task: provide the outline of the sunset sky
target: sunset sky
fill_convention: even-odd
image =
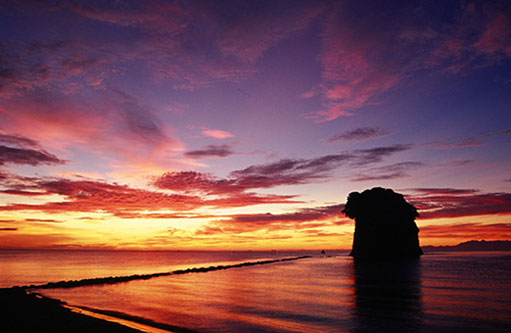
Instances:
[[[355,224],[341,213],[348,193],[378,186],[395,189],[419,209],[420,245],[449,245],[473,239],[511,239],[511,2],[505,1],[253,1],[2,1],[0,10],[0,248],[173,249],[213,250],[350,249]]]

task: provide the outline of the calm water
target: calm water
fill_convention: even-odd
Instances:
[[[296,261],[156,278],[113,285],[44,290],[43,294],[66,301],[70,304],[121,312],[155,321],[202,331],[283,331],[306,332],[359,331],[511,331],[511,253],[495,252],[466,253],[428,253],[416,262],[377,264],[356,264],[346,254],[333,257],[315,257]],[[196,267],[202,264],[249,261],[272,257],[269,253],[253,252],[222,253],[170,252],[149,253],[129,252],[111,252],[48,254],[18,254],[15,261],[12,253],[0,255],[2,285],[53,281],[65,279],[169,271],[176,267]],[[277,257],[301,255],[305,253],[277,253]],[[58,260],[61,255],[67,259]]]

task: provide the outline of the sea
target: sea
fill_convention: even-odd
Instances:
[[[67,280],[93,279],[98,277],[129,276],[189,270],[183,273],[110,284],[88,285],[71,288],[35,289],[30,290],[63,301],[73,307],[85,308],[93,313],[107,312],[111,318],[123,317],[148,323],[157,323],[202,332],[468,332],[511,332],[511,252],[428,252],[418,260],[377,262],[357,262],[344,251],[294,251],[290,252],[274,251],[219,252],[193,251],[56,251],[1,250],[0,255],[0,287],[36,285]],[[224,269],[200,270],[196,268],[220,266]],[[303,257],[308,257],[285,261],[279,259]],[[254,265],[236,265],[257,262],[261,263]]]

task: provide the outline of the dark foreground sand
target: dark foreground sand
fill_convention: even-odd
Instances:
[[[28,293],[23,288],[11,288],[9,289],[0,289],[0,298],[3,309],[0,312],[1,332],[8,332],[107,332],[132,333],[140,331],[115,323],[106,321],[76,313],[62,306],[62,302]]]

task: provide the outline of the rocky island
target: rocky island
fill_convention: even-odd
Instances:
[[[415,207],[407,202],[401,194],[395,192],[391,189],[386,189],[378,187],[361,192],[353,192],[349,194],[346,205],[343,211],[348,217],[355,220],[355,230],[352,249],[350,255],[357,259],[387,259],[416,258],[423,254],[419,244],[418,234],[419,230],[415,222],[418,213]]]

